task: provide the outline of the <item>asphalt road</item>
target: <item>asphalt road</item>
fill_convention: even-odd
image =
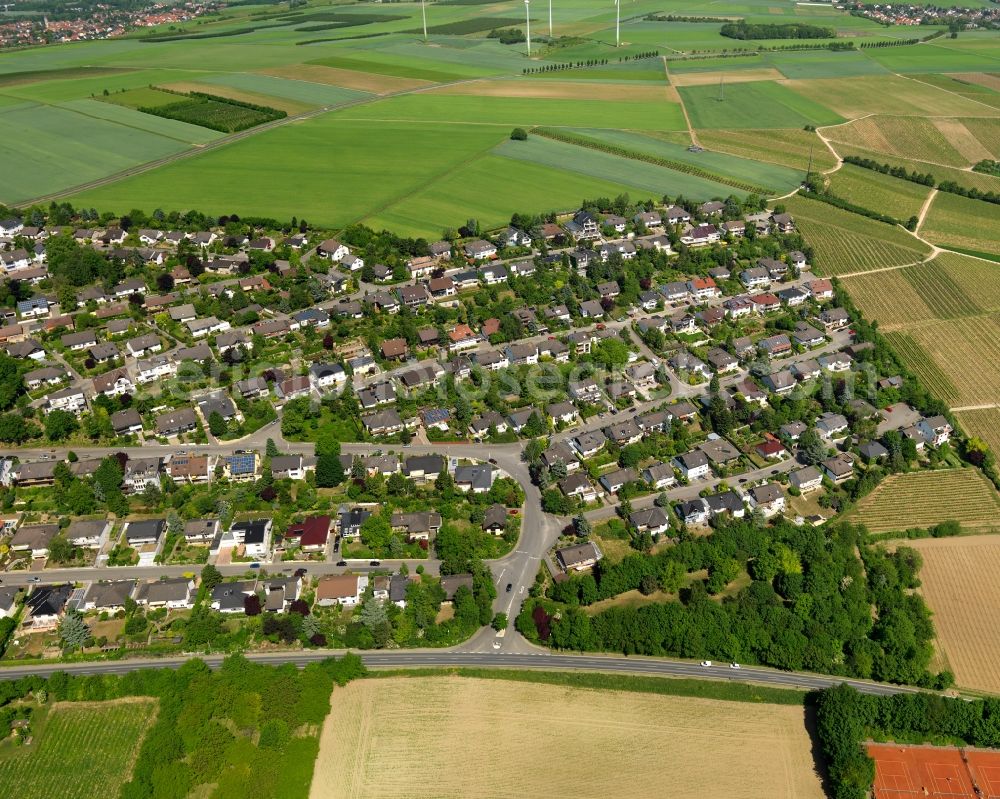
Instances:
[[[562,654],[534,651],[525,653],[481,652],[396,650],[360,653],[363,660],[370,669],[439,668],[481,668],[579,671],[636,674],[666,677],[679,677],[756,684],[770,687],[805,690],[818,690],[845,683],[865,693],[884,695],[917,691],[907,687],[804,673],[785,672],[755,667],[732,669],[726,663],[705,667],[695,662],[637,657]],[[175,658],[52,664],[0,668],[0,679],[14,679],[32,674],[45,676],[60,670],[75,674],[121,674],[144,668],[177,668],[188,660],[185,656]],[[249,660],[270,665],[294,664],[300,666],[332,656],[343,656],[343,650],[309,650],[296,652],[266,653],[246,653]],[[220,655],[201,656],[210,666],[217,667],[224,657]]]

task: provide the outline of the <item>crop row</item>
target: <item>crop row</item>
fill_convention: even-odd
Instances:
[[[711,172],[684,162],[653,155],[629,148],[600,141],[583,135],[547,128],[533,128],[533,133],[553,140],[584,147],[617,156],[648,163],[719,183],[744,191],[765,195],[773,194],[775,190]]]

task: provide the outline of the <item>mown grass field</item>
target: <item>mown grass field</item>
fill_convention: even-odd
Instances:
[[[937,635],[936,647],[940,656],[954,674],[958,687],[995,693],[1000,692],[1000,627],[994,621],[1000,613],[1000,591],[995,576],[1000,568],[1000,536],[985,535],[945,539],[930,539],[906,542],[923,556],[923,566],[920,571],[921,592],[932,612]]]
[[[805,125],[832,125],[845,121],[842,117],[821,103],[794,92],[783,85],[771,82],[750,82],[723,90],[724,99],[720,100],[720,87],[716,85],[690,86],[678,88],[694,128],[733,129],[801,128]]]
[[[921,234],[929,241],[944,246],[953,246],[967,252],[974,251],[1000,255],[1000,206],[939,191],[933,202],[921,228]]]
[[[698,796],[710,784],[714,794],[752,799],[821,799],[824,793],[813,763],[803,707],[718,701],[708,699],[615,691],[452,676],[361,679],[333,692],[332,711],[324,725],[310,799],[421,799],[474,799],[503,796],[567,798],[629,795],[641,799],[669,796]],[[637,742],[644,735],[669,750],[670,758],[652,758]],[[545,718],[546,734],[541,736],[528,718]],[[572,761],[572,773],[557,765]]]
[[[903,222],[918,214],[931,189],[925,186],[847,164],[830,176],[829,190],[835,195],[856,205],[893,216]]]
[[[930,252],[928,248],[901,228],[872,220],[837,208],[816,200],[794,197],[785,202],[789,212],[794,215],[797,227],[815,250],[817,274],[837,275],[868,271],[920,261]]]
[[[0,795],[22,799],[91,799],[96,796],[107,797],[117,796],[122,784],[127,781],[145,733],[155,717],[156,703],[151,700],[120,700],[111,702],[67,703],[52,705],[33,731],[34,741],[30,746],[7,750],[0,754]]]
[[[853,520],[863,524],[876,533],[905,530],[909,528],[928,527],[950,519],[958,521],[966,528],[977,530],[1000,530],[1000,497],[991,483],[977,470],[970,467],[890,475],[870,494],[860,501],[850,515]]]

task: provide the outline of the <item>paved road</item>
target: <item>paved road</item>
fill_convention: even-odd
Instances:
[[[371,669],[437,668],[455,667],[609,672],[704,679],[765,685],[770,687],[815,690],[846,683],[866,693],[886,695],[917,691],[912,688],[857,680],[841,679],[805,673],[784,672],[749,666],[734,671],[725,663],[706,668],[695,662],[652,658],[592,655],[560,654],[536,651],[526,653],[488,652],[463,652],[452,650],[397,650],[360,653],[365,663]],[[14,679],[31,674],[47,675],[57,671],[65,671],[76,674],[121,674],[139,669],[160,667],[177,668],[188,660],[185,656],[171,658],[16,666],[0,668],[0,679]],[[343,650],[308,650],[296,652],[247,653],[248,660],[273,665],[293,663],[300,666],[331,656],[343,656]],[[216,667],[223,659],[222,655],[201,656],[211,666]]]

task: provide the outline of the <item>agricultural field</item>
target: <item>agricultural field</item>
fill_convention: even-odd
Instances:
[[[263,106],[253,106],[240,102],[231,102],[221,97],[205,95],[195,95],[183,96],[179,95],[175,102],[146,109],[140,108],[144,112],[228,133],[245,130],[282,117],[285,113]]]
[[[963,169],[936,164],[889,155],[834,141],[832,145],[842,158],[850,155],[870,159],[896,167],[902,167],[909,171],[932,174],[937,182],[949,180],[965,187],[978,189],[982,191],[1000,191],[1000,178]]]
[[[725,90],[716,85],[688,86],[678,88],[694,128],[721,129],[745,128],[756,129],[802,127],[806,125],[833,125],[845,121],[842,117],[822,104],[796,93],[782,84],[765,81],[746,83]]]
[[[22,799],[89,799],[95,796],[109,797],[117,796],[121,787],[128,779],[146,731],[156,716],[156,702],[145,699],[102,702],[81,702],[53,704],[31,725],[34,741],[31,745],[0,750],[0,795]]]
[[[194,92],[210,94],[214,96],[230,100],[273,108],[291,115],[296,115],[312,110],[315,106],[287,99],[252,92],[227,86],[191,81],[178,81],[162,85],[164,89],[185,94]]]
[[[790,90],[825,106],[845,118],[852,119],[871,114],[913,116],[990,117],[1000,116],[1000,111],[963,96],[950,93],[936,86],[906,77],[886,74],[841,78],[824,78],[791,81],[787,84]],[[932,71],[928,66],[923,72]]]
[[[830,169],[836,165],[836,158],[814,133],[796,127],[795,129],[756,130],[698,130],[697,135],[699,143],[707,149],[786,166],[802,171],[803,175],[808,168],[811,157],[814,170]]]
[[[929,527],[948,520],[958,520],[965,528],[982,531],[1000,531],[1000,496],[990,482],[977,470],[970,467],[890,475],[871,493],[859,501],[855,509],[849,514],[852,521],[863,524],[873,533],[892,532],[918,527]]]
[[[423,796],[447,799],[510,796],[577,797],[581,796],[688,797],[706,793],[750,799],[821,799],[824,794],[814,766],[802,707],[736,703],[704,699],[565,687],[487,679],[436,676],[419,678],[395,677],[356,681],[333,693],[332,710],[324,725],[309,799],[418,799]],[[650,757],[648,747],[636,745],[641,738],[656,741],[668,757]],[[540,736],[531,719],[545,719],[545,734]],[[573,763],[571,774],[558,764]]]
[[[942,246],[951,247],[967,253],[985,253],[992,256],[1000,256],[1000,225],[997,221],[1000,216],[1000,206],[939,191],[935,198],[920,230],[922,235],[929,241]]]
[[[996,281],[997,267],[990,262],[950,252],[942,252],[926,264],[906,269],[903,273],[923,295],[934,299],[937,315],[941,318],[951,318],[1000,310],[1000,282]],[[952,298],[945,304],[945,297]]]
[[[1000,628],[994,623],[1000,612],[1000,594],[995,577],[1000,567],[1000,536],[985,535],[956,538],[930,539],[906,542],[923,556],[923,566],[920,571],[921,592],[933,614],[934,625],[937,632],[936,646],[940,660],[954,673],[958,687],[995,693],[1000,692],[1000,661],[995,654],[1000,647]]]
[[[262,73],[289,79],[317,83],[381,95],[387,93],[414,89],[434,85],[428,81],[336,68],[314,64],[299,64],[267,69]]]
[[[883,272],[863,273],[841,279],[852,300],[866,318],[878,321],[881,331],[887,332],[904,328],[910,324],[934,319],[936,315],[930,304],[932,298],[924,296],[905,275],[911,270],[919,268],[915,266]]]
[[[788,211],[794,215],[797,227],[816,252],[816,273],[824,275],[839,275],[870,271],[919,262],[929,253],[929,248],[902,229],[845,211],[816,200],[794,197],[785,202]]]
[[[369,93],[309,81],[289,79],[265,75],[245,73],[237,73],[207,77],[203,79],[205,83],[251,92],[261,95],[289,100],[313,107],[335,107],[356,100],[369,97]]]
[[[975,405],[995,402],[1000,393],[1000,316],[988,315],[933,321],[911,326],[899,331],[887,331],[887,337],[907,366],[915,372],[933,394],[955,406]]]
[[[985,156],[972,160],[961,153],[953,143],[958,139],[958,128],[965,132],[966,137],[976,141],[958,120],[934,120],[918,117],[871,116],[843,125],[823,129],[822,133],[835,143],[842,143],[862,148],[870,151],[914,159],[947,166],[963,167]],[[951,126],[942,131],[944,122],[949,122]]]
[[[1000,454],[1000,406],[955,412],[962,427],[968,435],[977,437],[984,440],[994,454]]]
[[[855,205],[889,215],[904,222],[912,216],[917,216],[931,189],[922,185],[849,164],[844,164],[841,169],[831,175],[828,188],[832,194]]]

